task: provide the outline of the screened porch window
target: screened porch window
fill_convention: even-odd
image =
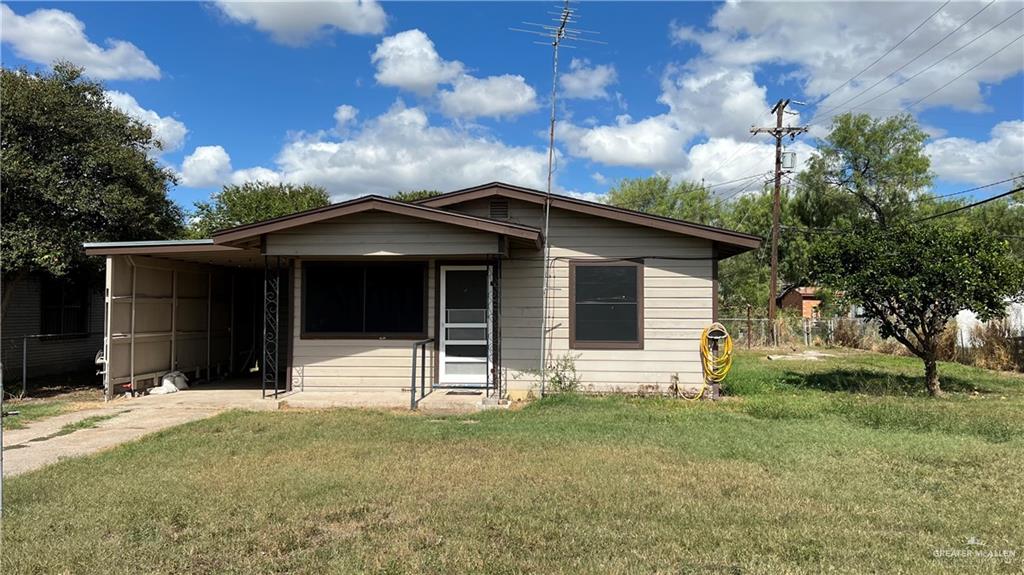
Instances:
[[[573,349],[642,349],[643,285],[643,265],[632,261],[614,261],[610,262],[570,262],[570,344]]]
[[[314,337],[424,337],[426,332],[426,264],[422,262],[381,263],[309,262],[303,264],[302,301],[303,323],[303,336]]]

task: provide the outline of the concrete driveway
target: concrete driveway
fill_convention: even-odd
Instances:
[[[33,422],[23,429],[3,430],[3,476],[11,476],[32,471],[66,458],[91,454],[130,441],[159,430],[212,416],[228,409],[273,410],[278,408],[278,400],[262,399],[260,390],[227,385],[209,388],[199,387],[172,394],[118,399],[109,402],[100,408],[77,411]],[[94,426],[61,434],[62,429],[77,422],[96,417],[105,418]]]

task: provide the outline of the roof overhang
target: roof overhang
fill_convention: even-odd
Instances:
[[[560,195],[551,194],[552,207],[699,238],[715,242],[716,258],[720,259],[758,248],[762,241],[760,237],[744,233],[635,211]],[[416,205],[442,208],[477,199],[498,196],[543,205],[549,196],[542,191],[496,182],[456,191],[418,201]]]
[[[219,246],[227,246],[252,240],[264,235],[354,214],[374,211],[396,214],[419,219],[443,223],[475,230],[493,233],[530,242],[538,248],[542,245],[541,231],[534,227],[438,209],[434,207],[403,202],[384,197],[371,195],[344,202],[293,214],[273,219],[214,232],[211,242]]]
[[[244,248],[215,244],[212,239],[199,239],[197,240],[164,240],[142,241],[106,242],[87,242],[83,244],[86,255],[161,255],[187,253],[245,252]]]

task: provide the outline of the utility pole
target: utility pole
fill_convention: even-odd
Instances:
[[[770,291],[768,306],[768,313],[771,329],[771,341],[773,346],[779,345],[775,325],[776,313],[776,300],[778,289],[778,251],[781,207],[780,203],[782,171],[782,141],[785,136],[789,136],[792,141],[799,134],[807,131],[807,127],[784,126],[783,121],[787,106],[791,103],[791,99],[779,99],[769,113],[776,114],[776,125],[772,127],[752,127],[750,131],[754,134],[767,133],[772,135],[776,140],[772,221],[771,244],[771,268]]]

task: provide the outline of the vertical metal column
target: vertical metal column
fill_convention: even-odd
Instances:
[[[263,341],[264,347],[262,371],[262,391],[263,397],[267,397],[269,388],[275,397],[279,394],[280,385],[279,362],[279,343],[278,339],[279,327],[280,275],[280,257],[275,257],[274,268],[270,267],[269,257],[264,256],[264,326]]]
[[[496,397],[501,398],[504,394],[502,375],[503,371],[501,365],[501,279],[502,275],[501,256],[498,256],[492,265],[491,284],[492,294],[491,298],[492,306],[491,315],[492,335],[492,380],[494,384]]]

